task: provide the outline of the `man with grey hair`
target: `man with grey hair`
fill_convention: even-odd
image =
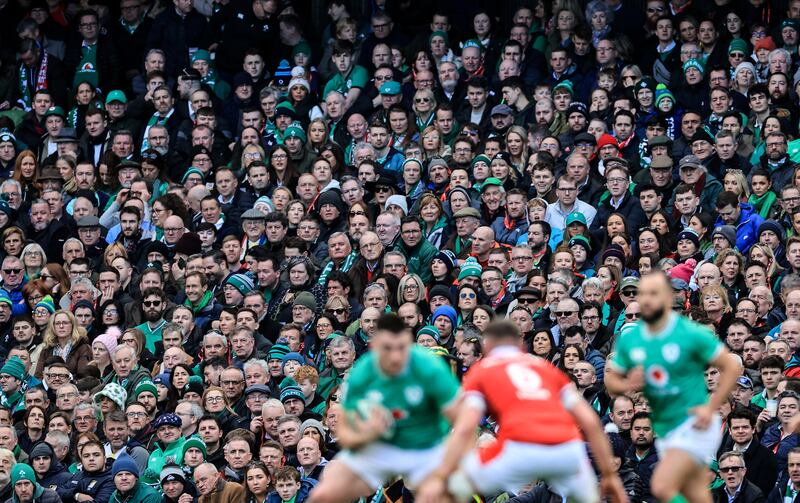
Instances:
[[[356,347],[352,338],[348,337],[335,337],[330,343],[326,349],[326,359],[332,364],[320,374],[319,384],[317,391],[319,395],[328,398],[331,391],[335,386],[341,385],[346,374],[353,365],[356,358]]]
[[[265,385],[269,382],[270,376],[268,363],[263,359],[250,359],[244,363],[243,367],[245,378],[245,383],[246,387],[258,384]]]
[[[150,378],[149,372],[144,368],[139,365],[138,355],[134,348],[125,344],[119,344],[112,355],[112,363],[113,371],[106,376],[103,380],[103,385],[112,382],[121,384],[127,393],[127,403],[130,404],[136,401],[136,397],[135,390],[139,383]]]
[[[723,485],[713,490],[712,494],[715,501],[729,501],[752,502],[764,500],[764,495],[760,489],[746,478],[747,470],[744,453],[740,451],[728,451],[721,455],[718,462],[719,467],[719,471],[724,483]]]
[[[187,438],[197,433],[198,425],[200,418],[203,416],[204,412],[201,406],[196,402],[188,400],[180,400],[175,408],[175,414],[179,416],[182,422],[181,431],[183,437]]]
[[[221,475],[216,466],[210,463],[204,463],[195,468],[194,479],[199,495],[199,501],[217,501],[236,502],[245,500],[245,490],[243,486],[237,483],[226,481]]]
[[[56,457],[60,462],[64,461],[69,453],[70,443],[69,435],[59,430],[49,430],[45,437],[45,442],[49,444],[53,449]],[[2,481],[0,479],[0,485],[2,485]]]
[[[376,219],[375,230],[383,246],[388,249],[394,246],[399,235],[401,220],[398,216],[393,213],[384,210]]]
[[[705,262],[695,271],[694,280],[699,291],[706,287],[712,285],[719,285],[721,281],[721,272],[718,266],[711,262]]]

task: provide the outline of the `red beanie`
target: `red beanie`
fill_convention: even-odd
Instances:
[[[767,36],[757,40],[754,47],[754,51],[758,51],[758,50],[763,48],[767,49],[771,51],[775,50],[776,48],[775,42],[771,36]]]
[[[597,142],[597,149],[598,151],[603,147],[607,145],[612,145],[618,149],[619,149],[619,145],[617,140],[610,134],[606,133],[599,138]]]

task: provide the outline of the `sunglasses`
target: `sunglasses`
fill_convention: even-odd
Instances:
[[[623,290],[621,293],[621,295],[626,296],[633,296],[637,295],[638,291],[634,289],[630,289],[628,290]]]
[[[14,274],[14,275],[18,274],[23,270],[20,268],[9,268],[7,269],[3,269],[2,271],[7,274]]]
[[[524,298],[519,298],[518,301],[519,304],[531,304],[535,303],[539,300],[534,298],[528,297]]]
[[[476,297],[475,293],[461,293],[460,296],[461,299],[465,299],[470,298],[468,299],[473,299]]]
[[[555,311],[554,314],[558,317],[568,317],[575,314],[577,312],[575,311]]]
[[[626,313],[625,315],[625,319],[631,320],[632,319],[636,319],[640,317],[640,313]]]
[[[430,99],[428,98],[415,98],[415,103],[426,103],[430,102]]]
[[[336,315],[343,314],[347,311],[346,310],[345,308],[333,308],[335,309],[330,309],[329,311]]]
[[[730,467],[720,467],[719,470],[722,473],[734,473],[738,472],[745,467],[741,466],[732,466]]]
[[[380,187],[376,187],[375,191],[379,193],[388,192],[390,192],[392,189],[390,187],[386,186],[378,186]]]
[[[143,305],[146,307],[157,307],[161,305],[162,301],[158,300],[154,301],[143,301]]]

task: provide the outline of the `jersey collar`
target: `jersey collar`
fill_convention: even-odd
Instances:
[[[678,320],[678,316],[671,310],[669,314],[669,319],[664,328],[660,332],[656,333],[651,333],[646,323],[642,325],[642,334],[647,338],[651,339],[660,338],[664,337],[668,335],[673,331],[676,324]]]

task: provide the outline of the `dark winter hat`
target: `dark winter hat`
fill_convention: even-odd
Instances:
[[[114,462],[112,466],[112,472],[114,477],[121,472],[129,472],[139,479],[139,470],[137,465],[133,458],[128,453],[123,450],[123,451]]]
[[[163,426],[173,426],[179,428],[182,426],[182,421],[180,417],[173,413],[164,413],[157,418],[152,424],[154,429],[157,430]]]
[[[31,461],[38,457],[47,457],[52,458],[54,455],[54,450],[50,445],[43,441],[42,441],[35,444],[31,450],[29,454],[29,458]]]
[[[449,302],[452,306],[453,302],[452,296],[450,290],[447,286],[439,284],[434,286],[429,289],[428,296],[429,301],[437,296],[445,297]]]
[[[190,232],[185,232],[177,242],[174,248],[174,252],[187,255],[193,255],[201,252],[202,246],[202,242],[197,234]]]
[[[690,240],[698,250],[700,246],[700,241],[699,236],[695,230],[687,227],[682,230],[682,231],[678,233],[677,239],[678,241],[683,240]]]
[[[778,222],[774,220],[765,220],[758,228],[758,234],[759,238],[764,231],[772,231],[779,238],[780,242],[783,242],[785,238],[785,230],[783,226]]]
[[[601,259],[601,264],[605,262],[606,259],[610,257],[614,257],[618,258],[621,262],[625,263],[625,256],[624,251],[620,245],[614,244],[610,244],[603,253]]]
[[[455,255],[452,251],[448,250],[442,250],[437,254],[436,258],[442,261],[446,266],[449,272],[453,270],[456,265],[457,259]]]
[[[730,225],[724,225],[715,228],[711,235],[712,241],[716,235],[722,235],[729,243],[732,247],[736,245],[736,230],[734,226]]]
[[[305,396],[302,391],[298,384],[291,377],[286,377],[281,383],[280,399],[282,403],[293,398],[297,398],[305,403]]]

